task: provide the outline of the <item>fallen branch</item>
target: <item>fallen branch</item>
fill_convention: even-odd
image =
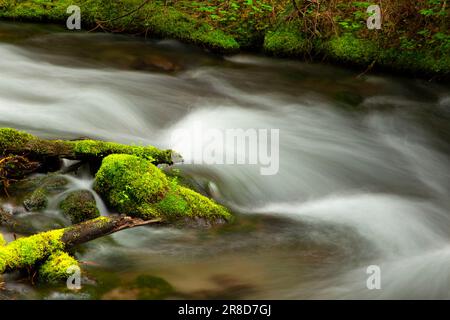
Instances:
[[[13,155],[26,157],[28,160],[41,162],[46,161],[54,161],[63,158],[74,160],[91,160],[95,159],[100,160],[108,155],[116,153],[125,154],[134,154],[152,161],[155,164],[172,164],[172,150],[161,150],[152,146],[130,146],[117,143],[93,140],[78,140],[74,141],[54,140],[49,140],[41,139],[30,134],[13,129],[7,128],[0,128],[0,155]]]
[[[102,217],[84,222],[64,229],[60,229],[41,233],[31,236],[15,240],[4,246],[0,246],[0,274],[8,271],[19,270],[29,270],[33,268],[38,264],[44,262],[48,257],[54,253],[67,251],[80,244],[123,230],[140,226],[152,224],[161,223],[161,219],[155,219],[146,221],[122,215],[111,217]]]
[[[78,224],[66,229],[65,230],[61,240],[64,244],[66,249],[69,249],[75,246],[119,231],[132,228],[152,224],[157,224],[163,221],[160,219],[144,220],[123,215],[112,218],[106,218],[104,217],[88,221]]]

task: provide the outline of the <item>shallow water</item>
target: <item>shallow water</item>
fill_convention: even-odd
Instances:
[[[236,225],[206,230],[146,227],[124,231],[86,244],[77,256],[83,263],[85,288],[75,295],[62,288],[34,287],[12,275],[7,275],[5,298],[135,298],[132,291],[120,290],[140,274],[162,277],[175,287],[175,298],[389,298],[450,298],[450,170],[450,85],[378,74],[357,77],[359,72],[326,65],[274,59],[248,54],[226,57],[216,56],[174,41],[145,40],[126,36],[62,32],[57,26],[17,25],[0,23],[0,125],[18,128],[49,138],[91,137],[126,143],[148,144],[175,149],[185,156],[199,143],[194,134],[174,142],[170,135],[178,128],[193,130],[199,122],[206,128],[255,128],[280,129],[280,169],[277,175],[263,176],[255,165],[176,165],[186,178],[235,211],[238,216]],[[368,290],[366,267],[377,264],[382,270],[381,290]],[[71,188],[90,188],[90,177],[71,177]],[[52,212],[26,214],[26,218],[58,217],[57,209]]]

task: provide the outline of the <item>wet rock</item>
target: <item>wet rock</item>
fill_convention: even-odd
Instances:
[[[64,215],[70,219],[72,223],[76,224],[99,217],[100,213],[97,207],[95,199],[91,192],[87,190],[79,190],[71,193],[60,203],[60,207]]]
[[[43,188],[38,188],[33,192],[23,201],[23,205],[27,211],[40,211],[46,208],[47,208],[48,204],[47,191]]]
[[[28,179],[21,181],[14,185],[13,189],[15,194],[20,194],[21,191],[27,191],[34,190],[24,197],[23,204],[24,208],[28,211],[40,211],[46,209],[48,205],[48,196],[62,192],[65,190],[68,183],[68,181],[65,177],[57,175],[48,175],[46,176],[40,176]]]

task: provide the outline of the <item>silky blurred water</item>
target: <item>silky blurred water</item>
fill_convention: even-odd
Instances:
[[[0,26],[0,125],[23,129],[46,138],[71,138],[88,137],[135,144],[150,144],[164,148],[172,148],[184,155],[203,142],[190,135],[173,142],[172,133],[181,128],[195,130],[195,123],[213,129],[280,129],[280,169],[277,175],[263,176],[256,165],[176,165],[184,177],[232,209],[239,216],[235,225],[209,230],[162,228],[140,228],[121,232],[85,245],[77,257],[84,262],[88,279],[101,274],[121,281],[108,280],[97,296],[82,292],[73,297],[62,288],[34,288],[12,277],[7,283],[16,298],[108,298],[121,282],[143,273],[163,277],[175,287],[179,298],[333,298],[433,298],[450,299],[450,200],[450,89],[449,85],[379,74],[356,77],[361,72],[327,65],[275,59],[249,54],[221,57],[169,40],[145,40],[126,36],[63,32],[56,27],[4,24]],[[367,290],[368,265],[380,265],[382,290]],[[71,177],[74,186],[90,189],[90,178]]]

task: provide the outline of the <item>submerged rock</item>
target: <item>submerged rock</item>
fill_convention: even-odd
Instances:
[[[43,188],[38,188],[33,192],[23,201],[23,205],[27,211],[40,211],[46,208],[47,208],[48,204],[47,191]]]
[[[140,275],[130,284],[126,286],[122,286],[114,289],[108,292],[102,296],[102,299],[113,300],[159,300],[168,298],[174,294],[175,290],[172,285],[162,278],[154,276],[148,275]]]
[[[71,222],[75,224],[99,217],[100,213],[97,207],[95,199],[91,192],[87,190],[79,190],[71,193],[60,203],[60,208],[65,216],[69,218]]]
[[[174,293],[174,289],[171,284],[162,278],[154,276],[148,275],[141,275],[136,278],[132,287],[139,289],[138,299],[146,300],[150,300],[163,299],[169,296]]]
[[[62,176],[49,174],[50,175],[32,178],[17,183],[14,187],[14,193],[18,193],[22,188],[26,190],[35,190],[30,193],[24,198],[23,203],[24,208],[28,211],[40,211],[46,209],[48,205],[48,196],[59,193],[65,190],[69,180]]]

